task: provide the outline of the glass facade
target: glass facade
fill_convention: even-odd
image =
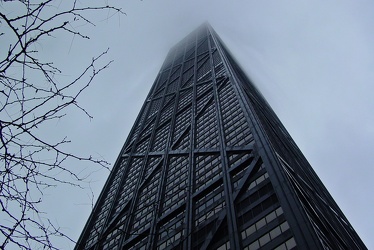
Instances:
[[[364,245],[265,100],[238,66],[217,35],[208,24],[204,24],[171,49],[146,100],[76,246],[77,249],[255,249],[367,249]]]

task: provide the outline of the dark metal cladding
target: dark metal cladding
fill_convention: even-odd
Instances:
[[[75,249],[292,249],[367,249],[311,167],[266,101],[239,67],[218,36],[208,24],[204,24],[171,49],[142,108],[77,244]]]

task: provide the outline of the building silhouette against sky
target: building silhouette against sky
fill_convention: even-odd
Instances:
[[[367,249],[266,101],[239,67],[214,31],[208,24],[204,24],[171,49],[141,110],[77,244],[75,249],[275,249]]]

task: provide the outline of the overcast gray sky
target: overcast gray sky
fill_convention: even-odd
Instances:
[[[82,27],[93,39],[85,41],[70,37],[65,40],[51,40],[43,46],[43,51],[59,59],[61,67],[67,76],[72,75],[95,55],[110,46],[108,58],[115,60],[110,68],[99,76],[93,86],[82,96],[81,103],[95,118],[91,121],[78,112],[69,114],[66,120],[56,124],[56,129],[74,141],[70,146],[73,151],[83,154],[93,154],[114,163],[170,47],[180,40],[204,21],[209,21],[247,74],[264,95],[368,248],[373,248],[374,217],[372,213],[374,205],[373,191],[374,163],[373,157],[374,141],[374,31],[374,3],[370,1],[309,1],[303,0],[275,1],[187,1],[112,1],[108,3],[120,5],[128,16],[114,16],[108,20],[102,15],[96,28]],[[89,190],[74,190],[63,186],[46,192],[45,208],[63,230],[74,238],[78,238],[91,210]],[[108,175],[108,170],[93,173],[91,187],[96,199]],[[60,242],[62,248],[74,248],[72,243]]]

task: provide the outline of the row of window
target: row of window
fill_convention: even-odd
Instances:
[[[262,236],[258,239],[253,242],[249,245],[243,248],[243,250],[254,250],[259,249],[268,243],[272,240],[273,240],[278,236],[285,232],[289,229],[289,225],[286,221],[281,224]],[[285,249],[290,249],[296,245],[293,241],[287,243],[291,246],[290,247]],[[279,245],[280,249],[283,244],[282,244],[280,247]],[[291,245],[295,244],[294,245],[294,246]],[[287,248],[287,244],[286,245]]]

